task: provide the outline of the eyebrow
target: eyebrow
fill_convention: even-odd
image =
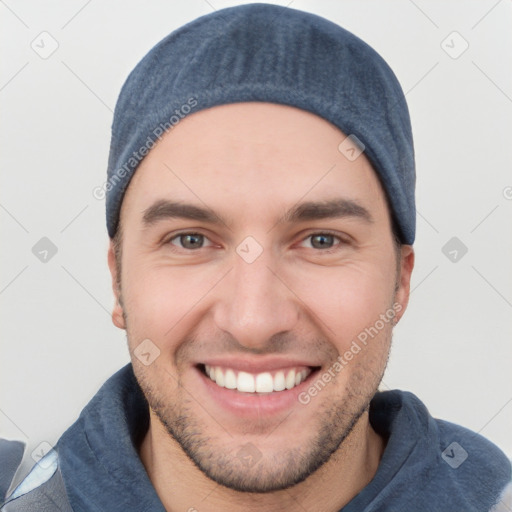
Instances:
[[[317,202],[313,201],[305,202],[295,205],[281,216],[277,223],[296,223],[306,221],[350,217],[360,219],[368,223],[372,223],[373,219],[369,211],[354,200],[341,198]],[[144,211],[142,220],[145,226],[150,226],[161,220],[176,218],[193,220],[216,224],[228,224],[221,216],[206,208],[190,204],[162,199],[157,201]]]
[[[177,202],[162,199],[157,201],[145,210],[142,218],[144,226],[149,226],[161,220],[175,218],[179,218],[199,221],[218,224],[226,222],[221,217],[209,209],[185,203]]]
[[[368,223],[372,223],[373,219],[369,211],[364,207],[354,200],[342,198],[338,198],[332,200],[317,202],[312,201],[308,202],[304,202],[296,205],[289,210],[280,218],[279,222],[286,222],[290,223],[304,221],[318,220],[332,218],[338,218],[351,217],[360,219]]]

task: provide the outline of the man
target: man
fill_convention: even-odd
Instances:
[[[393,328],[406,310],[414,261],[415,214],[413,145],[409,117],[402,90],[389,67],[370,47],[345,30],[319,17],[259,3],[219,11],[182,27],[153,48],[131,74],[121,92],[115,112],[107,182],[107,225],[111,241],[108,257],[116,303],[113,312],[114,325],[126,330],[132,362],[109,379],[54,448],[10,495],[2,510],[209,511],[267,510],[349,511],[496,511],[510,479],[510,464],[497,447],[477,434],[447,422],[433,419],[417,397],[401,391],[377,392],[389,354]],[[15,460],[19,447],[7,444],[4,450]]]

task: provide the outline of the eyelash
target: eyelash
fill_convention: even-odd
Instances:
[[[313,232],[302,238],[301,243],[316,236],[322,235],[327,236],[332,236],[337,242],[333,247],[326,249],[317,249],[313,247],[308,247],[324,254],[331,254],[337,250],[341,246],[350,244],[350,241],[336,233],[326,230],[328,231],[323,231]],[[193,235],[202,236],[206,240],[208,240],[213,246],[213,243],[207,236],[202,233],[193,231],[186,231],[174,235],[163,243],[167,245],[174,246],[173,241],[187,235]],[[183,247],[172,249],[176,251],[195,252],[206,247],[201,247],[198,249],[187,249]]]
[[[211,243],[212,243],[210,239],[205,235],[202,233],[194,231],[186,231],[174,235],[170,238],[167,239],[164,243],[165,245],[169,245],[173,246],[172,241],[178,239],[183,236],[190,235],[201,236],[206,240],[207,240]],[[178,249],[181,250],[193,252],[198,250],[199,249],[192,250],[194,249],[187,249],[182,247]],[[204,247],[200,247],[201,250]]]
[[[324,249],[317,249],[313,247],[309,247],[312,249],[316,249],[316,253],[317,252],[324,254],[331,254],[339,250],[341,246],[345,246],[350,243],[347,239],[334,232],[328,231],[321,231],[315,232],[309,234],[304,238],[302,239],[301,243],[315,236],[321,235],[326,236],[332,236],[335,240],[333,247]]]

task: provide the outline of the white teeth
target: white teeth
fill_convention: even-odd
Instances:
[[[244,372],[239,372],[237,380],[237,390],[244,392],[255,392],[255,381],[254,376],[248,373]]]
[[[264,372],[254,375],[247,372],[240,371],[237,373],[232,369],[205,365],[205,372],[209,377],[213,381],[219,386],[229,389],[247,393],[266,393],[277,392],[291,389],[303,382],[311,373],[311,369],[296,370],[298,369],[280,370],[273,375],[269,372]]]
[[[274,382],[273,387],[274,391],[283,391],[286,387],[284,372],[282,371],[278,371],[274,377]]]
[[[229,389],[236,389],[237,387],[237,380],[236,375],[234,371],[230,369],[228,369],[225,374],[225,380],[224,378],[225,387]]]
[[[273,392],[273,379],[271,374],[267,372],[256,375],[256,392]]]
[[[292,389],[294,386],[295,388],[295,370],[290,370],[286,378],[286,389]]]
[[[218,366],[215,370],[215,380],[218,386],[219,385],[220,387],[224,387],[224,375],[222,371]]]

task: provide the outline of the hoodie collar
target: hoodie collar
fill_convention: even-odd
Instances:
[[[166,512],[149,478],[136,450],[149,427],[149,407],[141,389],[137,382],[130,363],[116,373],[107,381],[84,409],[79,418],[62,436],[56,446],[64,481],[70,502],[74,510],[107,510],[111,512]]]

